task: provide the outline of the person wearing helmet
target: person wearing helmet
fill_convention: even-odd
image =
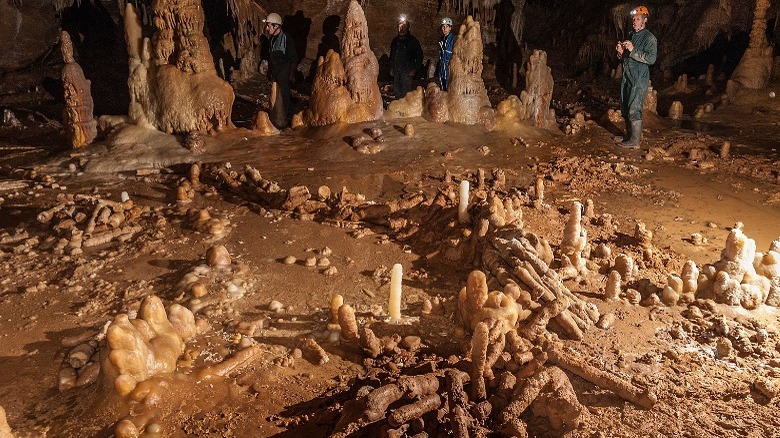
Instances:
[[[628,40],[617,43],[616,50],[618,58],[622,60],[623,68],[621,83],[621,110],[626,123],[626,135],[620,145],[624,147],[635,148],[640,146],[643,123],[642,114],[645,97],[649,86],[650,78],[649,67],[655,63],[657,54],[657,39],[646,27],[650,11],[644,6],[638,6],[630,12],[633,30]]]
[[[270,13],[265,20],[265,33],[268,37],[270,42],[269,53],[269,74],[272,80],[277,83],[277,90],[281,95],[286,119],[285,127],[293,115],[290,86],[294,79],[298,58],[293,39],[290,35],[282,30],[282,20],[279,14],[275,13]]]
[[[423,53],[419,40],[410,33],[410,25],[405,16],[402,16],[398,23],[398,35],[392,40],[390,54],[390,60],[394,81],[393,89],[396,99],[402,98],[412,89],[412,81],[418,70],[422,67]]]
[[[453,54],[454,40],[454,36],[451,32],[452,26],[452,20],[449,18],[444,18],[441,23],[441,28],[442,36],[439,41],[438,62],[436,72],[436,76],[437,82],[442,91],[446,91],[449,83],[449,62]]]

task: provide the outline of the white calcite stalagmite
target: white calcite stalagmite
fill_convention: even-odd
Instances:
[[[192,131],[209,132],[233,126],[230,120],[234,95],[232,87],[217,75],[208,42],[203,33],[205,17],[199,0],[186,0],[178,2],[171,0],[154,1],[152,9],[155,32],[151,40],[142,36],[141,23],[131,3],[127,4],[125,12],[125,34],[129,58],[129,73],[128,83],[131,101],[128,114],[132,123],[170,133],[186,133]]]
[[[466,179],[460,182],[459,192],[458,215],[459,222],[462,224],[465,224],[469,222],[470,217],[468,212],[469,194],[469,183]]]
[[[773,287],[780,283],[780,279],[777,275],[780,271],[777,267],[776,262],[778,256],[770,249],[766,256],[756,252],[756,245],[754,240],[747,237],[739,227],[735,227],[731,231],[726,241],[726,246],[721,253],[721,259],[711,265],[705,265],[702,271],[704,278],[700,275],[698,293],[701,296],[714,298],[718,302],[752,309],[762,304],[771,304],[775,302]]]
[[[109,348],[101,350],[101,374],[107,387],[113,388],[121,395],[127,395],[140,383],[157,374],[170,373],[175,370],[177,360],[184,351],[184,340],[167,316],[161,300],[155,296],[149,296],[142,303],[136,319],[130,319],[127,314],[118,314],[108,328],[106,337]],[[178,318],[180,322],[187,318]]]
[[[395,264],[392,269],[391,274],[390,289],[388,311],[392,322],[398,322],[401,318],[401,308],[402,288],[403,268],[401,264]]]
[[[424,93],[422,87],[417,87],[417,88],[407,93],[403,98],[392,101],[388,105],[388,112],[395,116],[404,118],[411,117],[417,117],[423,115],[423,107]]]
[[[537,127],[552,129],[557,129],[554,112],[550,107],[554,83],[550,68],[547,64],[547,53],[540,50],[534,50],[526,67],[526,86],[519,97],[514,95],[499,103],[497,110],[498,116],[503,120],[529,123]]]
[[[322,126],[340,122],[349,123],[356,123],[377,120],[383,116],[383,107],[377,80],[379,68],[377,59],[370,47],[367,22],[362,8],[357,1],[352,0],[349,5],[345,21],[345,28],[341,43],[341,55],[330,50],[324,57],[320,57],[317,62],[317,69],[308,108],[301,113],[301,122],[308,126]]]
[[[773,46],[769,44],[766,35],[767,20],[766,13],[770,5],[770,0],[757,0],[755,5],[753,26],[750,35],[750,42],[741,59],[728,82],[726,92],[731,102],[738,102],[742,89],[761,89],[767,86],[772,76],[773,62]]]
[[[452,57],[450,61],[450,83],[448,87],[448,91],[434,90],[429,86],[425,102],[424,116],[430,120],[442,123],[448,121],[466,124],[482,124],[487,130],[492,130],[495,124],[495,113],[491,106],[482,77],[483,44],[480,24],[469,15],[460,27],[454,44]]]
[[[82,147],[91,143],[97,135],[97,123],[93,116],[94,103],[91,94],[91,82],[85,78],[82,68],[75,62],[72,42],[68,33],[62,30],[61,35],[61,52],[65,63],[61,74],[65,100],[65,108],[63,112],[63,123],[70,145],[74,148]]]
[[[611,270],[607,279],[604,298],[608,301],[615,301],[619,300],[621,291],[621,276],[619,272],[615,270]]]
[[[756,270],[759,275],[762,275],[770,280],[770,286],[765,303],[772,306],[780,307],[780,252],[771,250],[762,256],[760,261],[757,262]]]

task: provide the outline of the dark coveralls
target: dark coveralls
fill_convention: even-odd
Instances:
[[[635,50],[629,52],[624,50],[622,59],[623,69],[621,84],[621,110],[627,124],[631,121],[641,120],[645,97],[649,86],[650,78],[649,67],[655,63],[657,54],[657,41],[654,35],[646,28],[636,32],[630,32],[630,38]]]
[[[283,31],[276,35],[270,37],[269,72],[272,80],[277,83],[277,90],[281,94],[286,115],[288,120],[293,116],[293,110],[291,102],[290,79],[290,71],[292,67],[298,60],[294,42],[291,36]]]
[[[454,35],[451,31],[448,35],[442,35],[439,42],[438,63],[436,72],[437,82],[442,91],[446,91],[448,87],[450,77],[449,72],[449,62],[453,54],[454,40]]]
[[[409,72],[417,71],[421,68],[423,59],[423,52],[420,44],[417,38],[410,34],[403,35],[397,35],[392,41],[391,45],[390,58],[394,79],[394,91],[395,97],[399,99],[404,97],[411,90],[412,78]]]

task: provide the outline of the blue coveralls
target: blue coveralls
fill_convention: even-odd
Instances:
[[[448,35],[442,35],[442,36],[439,42],[438,63],[436,72],[437,82],[443,92],[447,90],[450,76],[449,71],[449,62],[453,53],[454,39],[454,35],[451,31]]]
[[[629,52],[624,50],[622,59],[623,65],[623,71],[621,83],[621,109],[623,117],[628,121],[642,120],[642,114],[644,102],[650,80],[649,66],[655,63],[657,55],[657,41],[654,35],[646,28],[636,32],[631,32],[630,38],[635,50]]]

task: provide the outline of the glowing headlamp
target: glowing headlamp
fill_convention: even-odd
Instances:
[[[407,18],[405,15],[401,15],[399,18],[399,23],[403,23],[406,22]]]

